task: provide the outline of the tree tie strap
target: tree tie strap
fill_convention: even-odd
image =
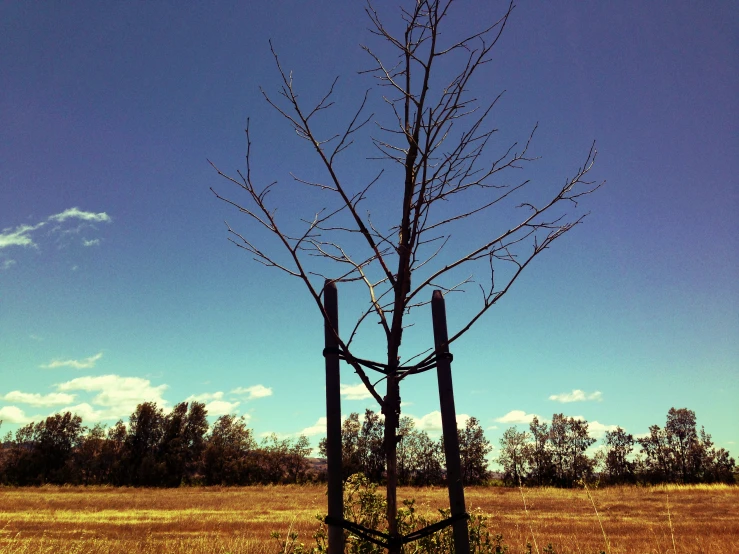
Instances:
[[[328,525],[338,526],[349,531],[359,537],[367,541],[387,549],[393,546],[406,544],[421,539],[445,528],[460,520],[467,520],[471,517],[467,512],[463,512],[403,536],[392,536],[388,534],[368,528],[362,525],[343,519],[326,516],[323,521]]]
[[[322,352],[323,356],[336,355],[341,359],[352,365],[356,364],[386,375],[390,374],[390,366],[381,363],[354,357],[349,353],[343,351],[338,347],[325,347]],[[398,367],[402,376],[420,373],[433,369],[437,367],[438,360],[443,359],[453,361],[453,355],[449,352],[442,352],[444,353],[434,354],[429,358],[413,366],[403,367]]]

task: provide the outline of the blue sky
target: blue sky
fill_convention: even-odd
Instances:
[[[267,45],[270,38],[306,101],[316,100],[338,74],[337,105],[326,126],[343,119],[372,80],[356,73],[370,64],[359,44],[373,44],[361,3],[320,0],[312,2],[119,3],[71,2],[53,4],[5,3],[0,8],[0,415],[2,433],[69,407],[90,423],[126,419],[137,403],[152,399],[165,408],[192,397],[207,402],[211,415],[231,412],[246,415],[256,433],[309,433],[317,444],[324,413],[322,322],[300,283],[261,266],[227,241],[224,220],[249,233],[247,221],[213,197],[209,187],[227,190],[206,159],[231,173],[243,167],[245,119],[250,118],[257,178],[281,183],[272,198],[285,219],[307,207],[289,172],[320,175],[312,153],[265,103],[258,90],[276,91],[279,78]],[[739,247],[737,217],[739,49],[734,2],[624,2],[521,2],[473,91],[482,99],[506,91],[491,119],[504,140],[521,140],[540,122],[532,150],[542,158],[526,170],[538,192],[552,190],[581,164],[593,139],[599,152],[593,176],[607,185],[583,203],[590,217],[536,260],[507,296],[452,348],[457,411],[479,418],[494,444],[508,426],[561,412],[587,419],[595,436],[618,424],[638,436],[652,424],[663,425],[669,407],[689,407],[719,445],[737,454],[739,410]],[[432,373],[403,382],[404,413],[416,417],[420,426],[438,433],[438,398]],[[460,33],[503,13],[502,2],[460,1],[448,31]],[[353,388],[360,381],[345,367],[343,413],[377,407]],[[361,144],[346,157],[358,179],[375,171]],[[423,349],[432,341],[421,313],[417,330],[407,347]],[[460,323],[465,300],[447,299],[451,330]],[[350,291],[340,292],[342,322],[355,318]],[[376,3],[389,20],[398,13],[395,1]],[[364,354],[382,361],[385,349],[366,344]],[[392,216],[395,204],[380,204],[374,210]],[[373,92],[373,111],[382,110],[379,92]],[[480,233],[479,222],[461,232]]]

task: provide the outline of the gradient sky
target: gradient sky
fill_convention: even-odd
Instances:
[[[246,221],[210,193],[210,186],[229,191],[205,159],[232,173],[243,167],[245,122],[250,117],[258,178],[281,182],[273,200],[287,214],[303,206],[289,172],[313,172],[316,159],[260,97],[259,86],[275,92],[279,82],[267,41],[271,39],[307,102],[316,98],[338,74],[336,120],[342,120],[371,80],[356,73],[370,64],[359,43],[373,44],[361,2],[287,0],[278,2],[123,2],[3,3],[0,7],[0,396],[1,434],[60,410],[76,410],[88,424],[126,419],[137,403],[151,399],[166,408],[191,397],[205,401],[212,416],[230,412],[246,415],[257,435],[309,433],[317,444],[325,415],[321,319],[300,284],[259,265],[226,240],[224,220],[247,231]],[[607,185],[586,201],[587,221],[538,258],[510,293],[452,348],[457,412],[478,417],[494,444],[510,424],[524,428],[534,413],[547,420],[554,412],[587,418],[596,437],[618,424],[636,436],[663,422],[670,407],[693,409],[716,443],[736,455],[739,438],[739,245],[737,177],[739,173],[739,47],[736,2],[549,1],[520,3],[474,92],[484,99],[507,90],[492,118],[506,140],[522,139],[539,122],[532,152],[542,157],[527,173],[541,192],[559,184],[581,164],[592,141],[597,139],[598,159],[592,175]],[[404,413],[417,418],[420,427],[439,433],[438,401],[433,372],[403,382]],[[503,2],[460,1],[448,31],[462,32],[502,14]],[[343,413],[377,407],[352,387],[360,382],[345,365]],[[359,177],[373,171],[361,147],[348,155]],[[397,1],[377,1],[387,20],[397,15]],[[455,298],[446,300],[451,329],[455,328]],[[382,361],[385,350],[379,342],[375,352],[362,352]],[[349,322],[356,314],[344,309],[340,319]],[[396,205],[375,206],[391,215]]]

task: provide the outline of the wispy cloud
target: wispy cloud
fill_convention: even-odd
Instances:
[[[112,220],[108,214],[104,212],[96,213],[83,211],[76,207],[65,210],[58,214],[53,215],[48,218],[49,221],[63,222],[69,219],[77,219],[89,222],[111,222]]]
[[[73,233],[78,233],[84,228],[90,228],[96,223],[112,223],[111,217],[105,212],[98,213],[85,211],[76,207],[72,207],[57,214],[52,215],[34,224],[23,224],[14,228],[10,227],[3,229],[0,233],[0,250],[11,247],[40,248],[33,233],[48,225],[53,225],[50,233],[59,233],[63,236]],[[100,244],[100,239],[83,239],[82,244],[89,247]],[[14,260],[7,260],[0,265],[3,270],[13,265]],[[79,222],[78,226],[71,229],[67,227],[70,220],[74,220]]]
[[[38,407],[43,407],[68,404],[74,401],[75,395],[63,393],[50,393],[43,395],[36,393],[27,393],[16,390],[8,393],[0,397],[0,399],[10,402],[27,404]]]
[[[602,394],[599,390],[592,393],[587,393],[579,389],[574,389],[573,392],[557,394],[549,396],[549,400],[565,403],[588,401],[602,401]]]
[[[363,383],[351,385],[346,384],[342,383],[340,386],[340,395],[345,397],[348,400],[362,400],[366,399],[371,398],[371,394]]]
[[[32,247],[36,247],[37,246],[30,235],[34,231],[40,228],[46,224],[45,222],[41,222],[35,225],[20,225],[14,229],[10,228],[3,229],[0,233],[0,249],[6,248],[11,246]]]
[[[60,367],[71,367],[77,369],[86,369],[93,368],[98,360],[102,358],[103,353],[101,352],[93,356],[79,360],[70,359],[68,360],[54,360],[47,364],[42,364],[40,367],[48,369],[52,369]]]
[[[231,391],[231,393],[236,395],[245,396],[247,400],[249,400],[271,396],[273,395],[273,391],[271,387],[266,387],[260,384],[247,387],[239,387]]]
[[[495,421],[500,423],[513,424],[530,424],[535,416],[542,422],[547,421],[536,414],[529,414],[522,410],[512,410],[503,416],[496,418]]]

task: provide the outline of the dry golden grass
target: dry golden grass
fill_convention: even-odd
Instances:
[[[291,525],[308,544],[317,525],[314,514],[325,511],[325,488],[313,486],[270,486],[242,488],[184,488],[175,490],[111,488],[0,488],[0,554],[38,553],[257,554],[277,553],[277,543],[268,537],[271,530],[286,532]],[[673,553],[673,539],[677,552],[739,552],[739,488],[726,486],[666,486],[645,488],[630,487],[589,490],[591,499],[584,490],[524,489],[528,509],[526,513],[519,489],[493,488],[469,488],[466,493],[468,506],[490,515],[489,529],[503,535],[512,552],[520,552],[533,535],[540,551],[551,541],[558,553],[627,552],[650,553]],[[447,504],[445,489],[401,489],[402,498],[415,498],[422,511],[432,512]],[[603,527],[599,523],[592,504],[596,505]]]

